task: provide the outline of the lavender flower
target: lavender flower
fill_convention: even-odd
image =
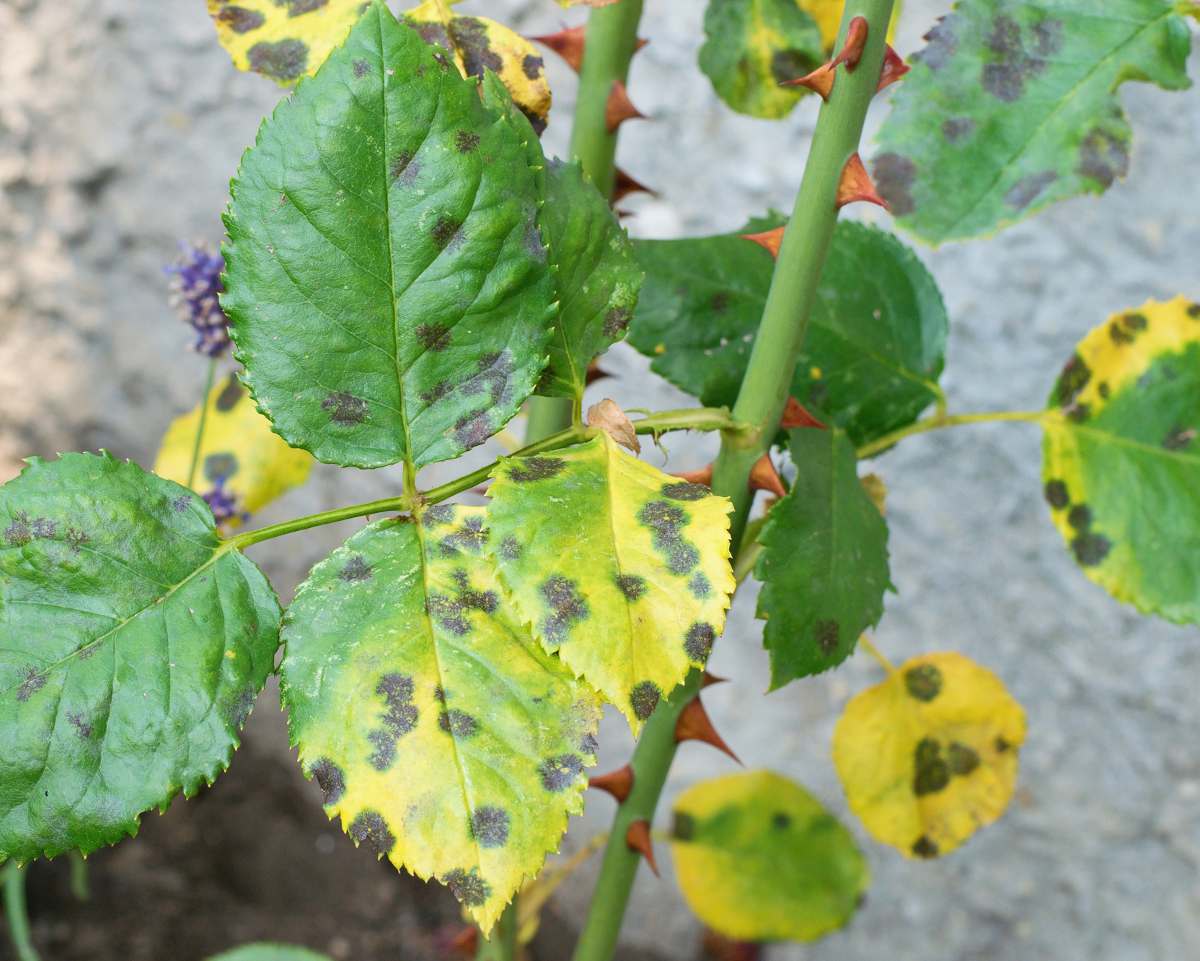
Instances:
[[[213,488],[201,495],[209,506],[218,525],[224,524],[232,520],[237,520],[244,523],[249,517],[249,513],[243,512],[238,509],[236,496],[230,493],[224,486],[224,478],[220,477],[215,479]]]
[[[171,277],[172,303],[183,320],[193,328],[197,336],[192,349],[209,357],[218,357],[226,351],[230,343],[227,317],[219,305],[218,296],[223,290],[220,276],[225,262],[219,253],[213,253],[206,243],[202,242],[194,246],[181,243],[181,255],[175,264],[164,269]]]

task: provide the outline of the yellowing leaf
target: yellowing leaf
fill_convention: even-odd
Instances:
[[[842,926],[856,909],[870,880],[867,866],[850,833],[802,786],[769,770],[732,774],[700,783],[685,791],[675,803],[671,846],[678,880],[688,904],[704,923],[727,937],[751,941],[813,940]]]
[[[363,0],[207,0],[208,12],[215,22],[220,42],[240,70],[258,72],[272,78],[282,85],[292,84],[302,76],[314,74],[333,49],[342,42],[368,3]]]
[[[505,26],[489,18],[455,15],[448,0],[426,0],[404,14],[405,18],[427,42],[437,44],[449,51],[463,76],[483,77],[485,68],[496,72],[515,102],[528,119],[539,136],[545,129],[551,104],[551,91],[545,75],[543,58],[532,43]]]
[[[621,450],[607,433],[600,432],[592,440],[545,455],[505,460],[495,471],[489,522],[493,533],[489,544],[517,610],[548,650],[558,652],[564,663],[622,710],[636,733],[664,696],[682,681],[691,667],[704,665],[714,640],[721,632],[734,583],[729,561],[729,500],[711,495],[708,489],[667,475]]]
[[[406,518],[377,522],[363,529],[313,570],[288,610],[283,629],[282,695],[303,768],[324,789],[327,814],[340,817],[349,836],[423,878],[435,877],[450,889],[486,934],[524,880],[536,874],[565,831],[568,814],[582,811],[583,770],[595,762],[598,697],[528,635],[503,595],[485,551],[490,537],[483,508],[437,505],[426,509],[420,521]]]
[[[1059,378],[1045,420],[1044,471],[1045,493],[1056,525],[1085,573],[1119,600],[1179,622],[1200,623],[1200,305],[1181,297],[1165,303],[1150,301],[1138,309],[1115,314],[1083,339]]]
[[[851,699],[834,731],[833,758],[850,806],[872,836],[911,857],[932,858],[952,851],[981,827],[996,821],[1012,798],[1018,769],[1018,750],[1025,738],[1025,713],[994,674],[958,653],[937,653],[912,658],[881,682]]]
[[[195,488],[208,502],[219,522],[235,527],[266,504],[307,480],[313,461],[309,453],[289,446],[271,430],[269,422],[260,414],[235,374],[231,374],[212,389],[206,401],[207,412],[203,439],[194,484]],[[173,421],[164,436],[154,466],[154,473],[186,486],[201,412],[197,408]]]

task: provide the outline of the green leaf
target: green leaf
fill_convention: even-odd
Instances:
[[[826,421],[843,428],[858,446],[913,422],[927,406],[942,396],[937,382],[942,370],[949,321],[937,285],[919,259],[891,234],[844,220],[836,228],[790,393]],[[709,406],[732,406],[747,368],[753,339],[760,322],[775,263],[767,251],[735,234],[670,241],[635,241],[635,251],[647,275],[629,337],[632,344],[653,360],[652,369]],[[738,233],[764,231],[783,222],[778,216],[754,222]]]
[[[228,765],[242,725],[273,666],[281,610],[270,585],[256,566],[216,535],[212,514],[199,496],[109,455],[67,454],[50,463],[33,458],[21,475],[0,488],[0,781],[0,860],[51,857],[74,848],[86,853],[136,833],[140,814],[154,807],[164,809],[176,793],[193,794]]]
[[[317,566],[299,590],[285,620],[282,695],[303,768],[324,789],[327,814],[340,817],[348,834],[397,866],[448,885],[485,933],[525,879],[535,875],[566,829],[568,814],[582,811],[583,769],[594,763],[599,704],[595,694],[533,640],[503,595],[485,551],[492,540],[482,508],[435,504],[417,521],[406,518],[376,522],[362,530]]]
[[[218,497],[229,502],[228,527],[237,528],[249,516],[290,489],[303,484],[307,479],[314,461],[307,452],[290,447],[270,429],[270,423],[260,414],[234,372],[212,388],[205,402],[206,416],[195,481],[197,492],[215,501]],[[162,440],[153,471],[161,477],[186,485],[191,467],[201,409],[197,407],[187,414],[173,420]]]
[[[803,11],[796,0],[709,0],[704,23],[706,41],[699,53],[700,66],[723,101],[737,112],[772,120],[787,115],[807,91],[803,88],[780,88],[779,83],[803,76],[820,64],[824,56],[821,32],[813,18]]]
[[[317,74],[277,108],[241,164],[227,217],[225,307],[249,388],[284,439],[328,462],[374,468],[404,459],[418,466],[456,456],[486,439],[515,414],[544,368],[555,287],[536,221],[540,197],[526,144],[515,126],[482,105],[475,82],[462,79],[446,54],[394,20],[384,5],[376,2]]]
[[[1200,305],[1181,297],[1168,302],[1149,301],[1140,308],[1116,314],[1085,337],[1062,372],[1051,398],[1051,409],[1044,421],[1044,480],[1054,522],[1087,576],[1124,602],[1179,623],[1200,623]]]
[[[677,879],[689,905],[705,924],[729,938],[752,941],[811,941],[843,926],[856,910],[869,883],[869,869],[850,832],[813,796],[794,781],[769,771],[751,771],[704,781],[683,792],[675,802],[671,844]]]
[[[538,388],[538,394],[582,398],[588,364],[598,354],[623,337],[634,312],[643,275],[635,259],[632,244],[604,198],[584,176],[578,163],[568,163],[550,161],[547,172],[547,202],[540,220],[557,272],[560,305],[556,331],[550,345],[550,364]]]
[[[928,46],[913,58],[913,69],[894,94],[893,111],[881,129],[874,171],[876,184],[902,225],[933,244],[982,235],[1022,219],[1056,201],[1086,193],[1101,193],[1128,171],[1132,133],[1115,92],[1128,79],[1149,81],[1171,91],[1189,87],[1186,69],[1191,35],[1173,0],[1058,0],[1054,4],[997,0],[961,3],[927,35]]]
[[[808,429],[789,431],[789,450],[798,472],[790,492],[772,507],[759,540],[763,548],[756,565],[755,576],[763,583],[756,614],[765,620],[764,645],[770,653],[773,691],[796,678],[812,675],[838,665],[853,651],[859,635],[882,617],[884,593],[891,588],[887,546],[888,526],[858,479],[854,448],[841,430]]]
[[[669,694],[694,666],[703,666],[723,625],[734,583],[729,562],[729,500],[711,495],[707,488],[667,475],[621,450],[608,434],[601,431],[589,441],[542,456],[506,459],[495,471],[488,519],[493,533],[490,543],[503,580],[523,621],[530,624],[543,645],[623,711],[636,733],[662,697]]]
[[[327,955],[317,953],[304,948],[288,945],[262,942],[242,946],[212,957],[208,961],[332,961]]]

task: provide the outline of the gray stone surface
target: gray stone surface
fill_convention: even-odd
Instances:
[[[813,946],[772,948],[772,959],[1062,961],[1179,961],[1200,956],[1200,641],[1197,632],[1139,618],[1081,577],[1050,526],[1039,495],[1039,437],[1032,426],[1002,425],[915,438],[877,464],[888,488],[895,585],[877,641],[894,660],[928,650],[959,649],[995,670],[1027,708],[1030,726],[1017,801],[1006,818],[944,861],[916,864],[870,841],[854,820],[875,878],[867,903],[847,930]],[[178,238],[217,237],[228,177],[278,94],[269,81],[233,73],[197,0],[1,0],[0,31],[0,480],[14,474],[25,454],[103,446],[148,464],[169,418],[196,402],[203,371],[165,302],[162,268]],[[1122,96],[1138,131],[1131,177],[1104,199],[1069,202],[990,241],[923,252],[944,290],[954,323],[945,386],[955,411],[1038,407],[1076,339],[1111,311],[1179,292],[1199,296],[1200,211],[1194,190],[1200,99],[1131,84]],[[627,124],[620,152],[628,169],[662,195],[629,199],[632,232],[651,237],[727,229],[769,206],[789,206],[815,115],[811,104],[777,124],[737,117],[720,104],[695,66],[703,4],[696,0],[651,0],[644,31],[654,42],[636,61],[630,91],[655,122]],[[714,658],[714,670],[735,679],[706,696],[718,725],[750,767],[771,766],[797,778],[843,815],[846,806],[828,755],[832,726],[847,697],[879,677],[868,658],[763,698],[767,673],[747,589]],[[668,878],[641,873],[628,919],[625,944],[676,958],[693,955],[699,930]],[[379,496],[400,486],[396,471],[356,472],[321,468],[311,484],[266,511],[263,521]],[[354,524],[256,550],[285,594]],[[644,361],[620,348],[604,365],[619,375],[601,388],[622,402],[649,406],[687,403],[676,391],[648,380]],[[546,0],[476,0],[467,5],[531,31],[554,29],[566,16]],[[733,767],[715,752],[691,745],[682,750],[667,792]],[[555,62],[551,74],[558,100],[547,144],[563,152],[575,81]],[[906,52],[948,2],[908,0],[898,46]],[[612,803],[596,796],[566,842],[571,847],[606,826]],[[629,737],[612,718],[604,730],[602,764],[617,765],[628,755]],[[678,469],[699,465],[712,450],[702,441],[668,440]],[[559,897],[558,914],[577,917],[591,889],[586,872]],[[252,738],[279,738],[279,720],[268,702],[256,713]]]

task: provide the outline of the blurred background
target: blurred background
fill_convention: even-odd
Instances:
[[[955,648],[995,671],[1027,709],[1029,724],[1017,797],[1005,818],[941,861],[917,863],[871,841],[848,811],[829,756],[832,727],[848,696],[881,679],[874,662],[860,654],[837,671],[763,697],[768,674],[748,580],[711,667],[733,681],[705,694],[716,726],[750,768],[771,767],[803,782],[851,826],[869,858],[873,879],[866,903],[846,929],[814,945],[767,948],[770,961],[1032,961],[1179,961],[1200,956],[1200,644],[1197,632],[1138,617],[1082,577],[1048,520],[1040,494],[1040,437],[1035,426],[1013,423],[915,437],[872,467],[887,481],[894,584],[876,642],[894,662],[917,653]],[[164,269],[182,240],[219,241],[229,176],[281,91],[266,78],[234,71],[199,0],[0,0],[0,481],[15,475],[24,456],[103,447],[149,467],[168,421],[199,402],[205,362],[188,350],[189,332],[168,306]],[[229,773],[197,798],[144,818],[141,836],[90,858],[92,899],[82,905],[68,895],[66,865],[34,866],[29,879],[34,936],[46,959],[197,959],[252,938],[295,941],[355,961],[440,958],[459,918],[451,896],[378,864],[323,818],[318,793],[297,771],[273,683],[260,699]],[[944,385],[953,411],[1038,408],[1078,338],[1112,312],[1180,293],[1200,298],[1200,210],[1194,189],[1200,145],[1200,96],[1129,84],[1121,92],[1136,133],[1130,177],[1104,197],[1065,202],[995,239],[920,251],[942,287],[953,322]],[[659,194],[623,200],[633,236],[667,237],[732,230],[769,207],[791,208],[817,109],[807,101],[781,123],[742,118],[721,104],[696,64],[704,5],[700,0],[647,0],[643,32],[652,42],[635,60],[628,89],[650,119],[623,126],[618,162]],[[701,959],[701,930],[674,887],[668,853],[661,845],[662,880],[639,873],[620,959]],[[264,510],[256,524],[397,492],[399,470],[359,471],[317,467],[310,483]],[[285,600],[308,569],[362,522],[353,522],[253,549]],[[650,375],[645,360],[620,345],[602,364],[615,375],[592,389],[627,406],[688,406],[692,401]],[[596,858],[563,887],[547,911],[535,950],[540,961],[566,958],[591,891]],[[467,0],[461,11],[495,17],[530,35],[585,19],[545,0]],[[681,749],[659,817],[667,824],[670,797],[695,780],[734,769],[729,759],[701,745]],[[555,102],[546,152],[565,154],[576,78],[548,52]],[[907,56],[950,2],[906,0],[896,45]],[[593,792],[563,845],[571,853],[608,826],[613,801]],[[602,729],[600,771],[625,763],[632,745],[623,721],[610,716]],[[671,470],[698,468],[713,454],[703,438],[668,437]],[[867,123],[872,130],[887,109],[884,96]]]

